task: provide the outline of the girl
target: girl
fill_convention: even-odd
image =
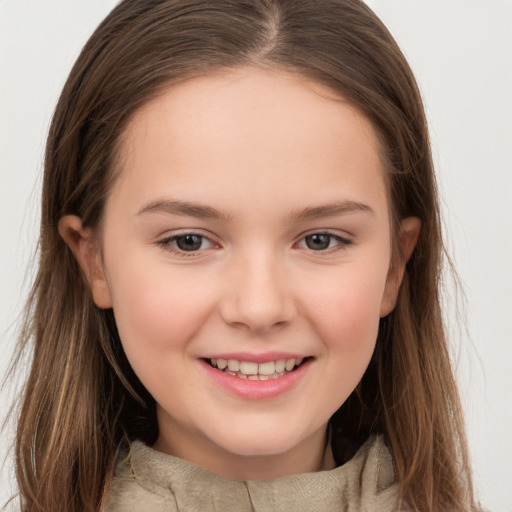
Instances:
[[[441,320],[438,289],[442,247],[437,197],[424,114],[412,73],[389,33],[363,3],[352,0],[189,0],[126,0],[120,3],[91,37],[70,74],[55,113],[46,150],[39,271],[30,300],[24,345],[34,339],[34,358],[20,414],[16,447],[18,480],[23,510],[308,510],[475,510],[463,425]]]

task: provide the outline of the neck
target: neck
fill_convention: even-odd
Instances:
[[[331,449],[327,443],[326,428],[321,428],[292,449],[282,453],[259,455],[242,455],[230,452],[202,437],[197,435],[191,443],[189,431],[185,440],[178,431],[168,432],[161,432],[159,437],[153,448],[157,450],[186,460],[224,477],[234,480],[267,480],[293,474],[306,473],[333,469],[335,464]]]

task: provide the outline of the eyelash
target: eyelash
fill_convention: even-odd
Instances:
[[[308,249],[312,252],[317,253],[330,254],[347,248],[354,243],[348,238],[343,237],[338,234],[333,233],[328,231],[317,231],[309,233],[302,236],[297,244],[304,242],[305,244],[308,237],[319,236],[324,236],[329,237],[329,246],[334,239],[337,243],[332,247],[327,247],[326,249],[316,250],[316,251],[308,247],[305,248]]]
[[[202,251],[207,249],[199,249],[192,251],[187,251],[173,245],[176,242],[187,237],[197,237],[201,239],[201,243],[206,240],[213,246],[218,245],[205,235],[193,232],[185,232],[185,233],[174,235],[163,239],[156,242],[158,246],[169,252],[177,255],[181,257],[192,257],[196,256]],[[306,243],[307,237],[322,236],[330,237],[328,247],[324,249],[315,250],[308,247],[304,248],[314,253],[319,253],[328,254],[345,249],[352,245],[354,241],[328,231],[318,231],[303,235],[295,245],[297,246],[302,242]],[[333,247],[329,247],[333,239],[337,242]]]
[[[206,249],[200,249],[193,251],[187,251],[173,245],[173,243],[180,239],[183,239],[187,237],[197,237],[201,239],[201,246],[203,241],[207,241],[213,246],[218,245],[206,236],[200,233],[190,232],[186,232],[179,234],[175,235],[165,238],[161,240],[157,241],[157,245],[169,252],[177,255],[181,257],[188,257],[197,256],[199,252]]]

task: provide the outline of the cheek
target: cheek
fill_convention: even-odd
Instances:
[[[325,333],[330,338],[336,333],[360,333],[355,339],[365,338],[364,333],[375,333],[378,327],[380,315],[380,307],[385,287],[385,272],[375,272],[364,270],[353,269],[348,272],[343,272],[325,281],[324,286],[316,286],[314,292],[309,294],[308,307],[311,312],[311,317],[316,319],[317,328]],[[346,339],[347,344],[352,340]]]
[[[324,283],[323,288],[315,288],[316,292],[310,295],[307,305],[309,309],[309,318],[315,323],[314,328],[320,337],[327,363],[326,374],[330,376],[327,384],[331,390],[337,390],[331,397],[331,406],[334,410],[344,402],[360,381],[372,357],[378,333],[380,317],[380,305],[385,285],[386,272],[382,269],[378,271],[368,271],[368,267],[360,269],[353,266],[349,272],[340,272]]]
[[[368,271],[368,267],[360,268],[354,265],[343,269],[339,268],[329,276],[317,277],[315,284],[308,294],[302,293],[302,318],[308,319],[311,330],[317,341],[319,370],[322,378],[318,380],[314,392],[303,406],[304,417],[328,419],[346,400],[358,385],[366,370],[373,354],[378,332],[380,303],[385,283],[384,272]],[[311,416],[311,408],[316,412]]]
[[[139,365],[136,359],[155,362],[166,354],[174,351],[182,353],[187,343],[208,315],[213,299],[203,285],[192,279],[188,280],[178,273],[172,275],[163,268],[146,268],[135,265],[124,265],[124,268],[117,268],[111,280],[111,288],[114,312],[122,344],[128,357],[135,367]]]

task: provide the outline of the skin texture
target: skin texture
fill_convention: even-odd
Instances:
[[[333,461],[325,447],[327,421],[358,384],[374,351],[379,319],[393,310],[404,264],[391,268],[391,238],[384,170],[372,125],[351,106],[321,86],[284,72],[245,68],[193,80],[167,90],[138,111],[125,133],[122,169],[107,201],[101,235],[95,238],[74,215],[61,218],[60,233],[74,252],[89,280],[97,307],[113,307],[123,346],[132,367],[157,402],[160,436],[154,448],[193,462],[219,474],[235,479],[268,478],[331,467]],[[310,357],[308,366],[290,388],[270,398],[244,398],[218,385],[205,368],[203,358],[242,352],[256,358],[274,352]],[[405,258],[411,254],[420,228],[418,219],[405,219],[399,239]],[[199,250],[186,252],[178,248],[184,234],[199,234]],[[309,235],[325,233],[326,248],[311,247]]]

